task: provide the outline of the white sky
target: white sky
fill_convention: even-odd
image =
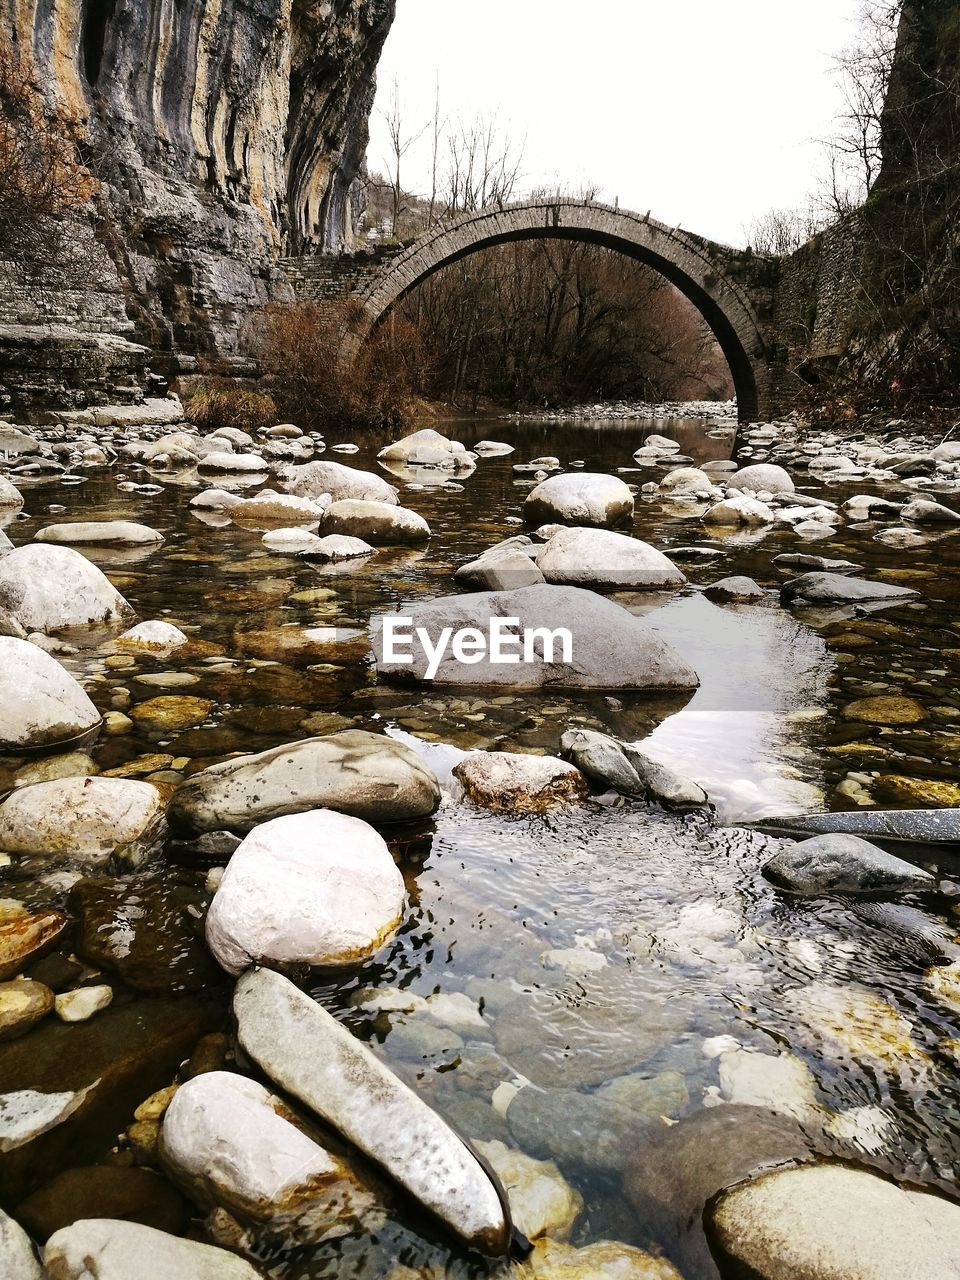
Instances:
[[[752,219],[773,207],[802,207],[822,171],[820,140],[829,134],[840,98],[830,59],[852,40],[858,0],[549,0],[402,0],[379,67],[377,107],[371,121],[370,168],[386,171],[389,146],[383,118],[397,77],[406,125],[414,134],[432,117],[435,79],[439,76],[442,115],[454,120],[494,114],[519,140],[525,139],[521,189],[596,186],[599,196],[723,242],[741,245]],[[424,138],[404,157],[403,184],[416,192],[430,189],[430,146]]]

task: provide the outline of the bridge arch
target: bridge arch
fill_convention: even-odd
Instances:
[[[379,322],[402,298],[433,273],[467,255],[505,242],[537,238],[563,238],[584,241],[610,248],[642,262],[664,275],[696,306],[715,335],[731,369],[741,421],[751,421],[770,413],[772,354],[765,340],[760,314],[767,291],[762,277],[765,260],[662,224],[649,217],[592,202],[541,200],[470,213],[448,225],[431,229],[388,256],[352,293],[360,306],[359,317],[344,344],[344,357],[351,361]]]

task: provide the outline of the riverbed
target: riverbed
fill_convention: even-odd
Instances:
[[[584,1203],[569,1236],[576,1245],[612,1239],[677,1256],[673,1228],[637,1209],[635,1187],[651,1135],[711,1106],[746,1100],[718,1071],[721,1054],[741,1047],[800,1065],[769,1085],[820,1151],[866,1162],[917,1183],[954,1184],[960,1166],[960,1111],[956,1046],[960,1016],[937,999],[926,976],[955,930],[951,859],[929,847],[911,855],[944,881],[939,892],[908,900],[913,916],[885,916],[850,898],[792,898],[761,875],[780,842],[749,825],[776,816],[858,807],[857,796],[900,807],[922,803],[908,783],[960,788],[960,642],[956,621],[960,536],[940,530],[907,551],[876,540],[877,528],[841,528],[812,542],[787,527],[706,529],[697,511],[640,491],[632,532],[665,552],[690,579],[679,593],[614,597],[650,622],[698,672],[701,686],[690,696],[408,688],[378,681],[371,665],[319,662],[299,637],[309,628],[365,629],[375,615],[455,590],[453,569],[522,527],[522,506],[533,480],[514,474],[513,463],[548,454],[641,485],[665,473],[632,460],[652,431],[676,440],[695,464],[731,457],[733,433],[696,420],[535,424],[493,420],[431,424],[468,444],[486,437],[515,445],[511,456],[481,458],[469,476],[383,472],[432,529],[423,549],[383,548],[364,562],[328,567],[266,550],[261,530],[188,508],[204,483],[192,472],[151,471],[125,464],[79,471],[75,486],[56,478],[18,479],[28,507],[6,530],[18,546],[54,520],[137,519],[165,535],[159,547],[88,551],[141,617],[172,622],[198,643],[184,660],[118,654],[111,635],[90,633],[62,658],[102,711],[124,711],[168,691],[209,701],[201,722],[179,730],[137,721],[128,733],[102,737],[87,751],[96,770],[124,769],[171,785],[212,761],[347,727],[386,731],[420,750],[444,786],[444,802],[431,822],[387,833],[408,890],[402,929],[373,959],[345,976],[312,975],[306,987],[468,1138],[502,1142],[554,1163]],[[576,725],[633,741],[705,788],[715,809],[683,816],[607,794],[545,815],[497,815],[465,802],[449,768],[468,750],[557,753],[561,732]],[[201,940],[210,869],[223,861],[171,846],[160,863],[134,875],[99,927],[143,933],[142,963],[116,980],[118,1008],[177,998],[201,1009],[204,1028],[226,1031],[229,986],[209,962]],[[402,1214],[381,1231],[309,1248],[259,1250],[260,1261],[274,1277],[479,1276],[487,1270]],[[868,614],[782,608],[775,591],[791,574],[773,563],[784,552],[853,560],[868,578],[916,588],[918,599]],[[23,863],[6,869],[2,894],[33,905],[76,907],[68,879]],[[883,693],[908,696],[925,711],[916,723],[882,727],[845,717],[851,702]],[[713,604],[699,588],[729,575],[748,575],[769,592],[758,604]],[[878,490],[870,481],[808,477],[797,486],[835,501]],[[62,1161],[75,1165],[108,1157],[102,1124]],[[326,458],[380,471],[377,440]],[[24,1163],[7,1184],[8,1209],[39,1179]],[[35,761],[0,759],[0,790]],[[125,479],[158,486],[153,495],[117,489]],[[15,1044],[44,1053],[43,1028]],[[115,1134],[131,1122],[118,1099]]]

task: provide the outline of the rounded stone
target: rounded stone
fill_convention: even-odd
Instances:
[[[577,585],[603,590],[676,590],[684,585],[686,577],[664,554],[646,542],[605,529],[569,528],[557,532],[538,553],[536,565],[548,583]]]
[[[68,777],[18,788],[0,804],[0,848],[6,852],[51,860],[55,858],[74,859],[92,866],[101,866],[114,856],[131,866],[139,866],[151,857],[164,836],[163,800],[158,789],[149,783],[125,779],[97,777]]]
[[[95,731],[101,721],[100,713],[79,684],[54,658],[32,643],[0,635],[0,706],[3,710],[0,726],[0,750],[14,751],[18,749],[53,746]]]
[[[144,1259],[150,1259],[152,1274],[167,1280],[259,1280],[259,1272],[247,1262],[226,1250],[174,1236],[137,1223],[115,1219],[87,1218],[57,1231],[48,1239],[44,1252],[45,1274],[60,1280],[88,1280],[91,1275],[100,1280],[126,1280],[143,1276]]]
[[[0,616],[5,615],[27,632],[49,633],[75,627],[124,621],[133,616],[133,610],[96,565],[71,547],[31,544],[16,549],[0,559]]]
[[[0,1041],[15,1039],[28,1031],[38,1022],[49,1014],[53,1007],[54,999],[52,991],[42,983],[26,979],[0,983]]]
[[[914,699],[900,695],[883,695],[854,701],[843,708],[843,719],[884,726],[906,725],[919,723],[927,718],[927,713],[922,705]]]
[[[206,931],[209,947],[223,968],[236,975],[253,963],[342,967],[371,957],[391,935],[401,920],[405,893],[403,879],[383,839],[367,823],[328,809],[283,816],[254,829],[232,856],[207,914]]]
[[[468,756],[452,770],[462,784],[469,799],[486,808],[500,812],[544,812],[555,805],[581,801],[590,793],[586,780],[575,766],[552,757],[498,752],[476,752]]]
[[[575,475],[560,475],[551,477],[538,484],[528,495],[524,504],[524,519],[530,524],[537,526],[554,521],[574,525],[610,527],[627,522],[634,516],[634,500],[631,491],[622,480],[608,475],[582,472]]]
[[[414,511],[388,503],[354,499],[342,499],[331,504],[320,519],[320,535],[336,534],[358,539],[374,546],[422,542],[428,540],[432,533],[425,519]]]
[[[158,545],[164,541],[163,535],[148,526],[128,521],[88,521],[47,526],[35,534],[35,542],[62,545],[77,545],[86,544],[99,546],[120,545]]]
[[[748,466],[736,471],[727,477],[725,482],[729,487],[748,492],[785,493],[795,492],[795,485],[787,471],[778,465],[767,463],[761,463]]]

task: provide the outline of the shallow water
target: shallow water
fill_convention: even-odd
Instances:
[[[623,1197],[623,1166],[643,1157],[644,1126],[663,1123],[655,1112],[612,1138],[590,1106],[605,1085],[628,1076],[661,1076],[673,1121],[716,1100],[718,1063],[702,1051],[704,1038],[727,1035],[770,1054],[788,1047],[813,1069],[817,1101],[834,1113],[879,1106],[888,1125],[876,1143],[868,1126],[845,1148],[919,1181],[956,1179],[960,1150],[957,1068],[946,1044],[960,1024],[923,986],[937,947],[918,936],[918,922],[955,928],[947,897],[918,900],[907,927],[846,900],[798,900],[775,890],[759,872],[778,842],[731,823],[848,804],[832,790],[848,771],[867,770],[951,780],[960,774],[959,652],[954,611],[960,538],[945,534],[906,554],[847,528],[810,544],[787,528],[758,534],[705,532],[696,511],[639,499],[634,532],[667,552],[698,585],[738,572],[772,588],[784,580],[771,559],[784,550],[852,559],[870,576],[916,586],[922,601],[854,619],[799,615],[774,605],[717,607],[689,587],[674,597],[617,596],[670,639],[701,675],[693,697],[482,693],[378,685],[370,668],[330,669],[290,642],[276,663],[277,645],[310,626],[365,626],[372,615],[420,597],[451,593],[453,568],[513,531],[531,482],[513,477],[512,463],[548,453],[641,483],[659,473],[636,468],[631,456],[650,429],[675,437],[697,462],[728,456],[732,442],[691,423],[542,425],[489,421],[438,427],[471,443],[485,437],[516,443],[516,454],[479,461],[476,472],[451,487],[400,475],[401,501],[424,514],[434,534],[424,550],[389,549],[335,571],[265,551],[259,531],[206,523],[187,509],[197,479],[156,474],[164,492],[152,497],[117,492],[118,478],[149,479],[142,469],[92,471],[72,490],[52,480],[23,485],[30,515],[7,529],[17,545],[52,520],[134,518],[161,530],[167,542],[150,552],[89,552],[144,618],[166,617],[209,647],[180,660],[116,659],[108,637],[91,637],[66,660],[104,711],[172,691],[213,700],[209,717],[196,727],[101,738],[91,755],[106,770],[150,751],[172,757],[161,769],[187,773],[233,751],[255,752],[296,737],[351,725],[389,730],[422,748],[446,786],[448,798],[430,826],[394,835],[410,901],[399,936],[349,981],[316,979],[310,988],[469,1137],[502,1140],[555,1160],[586,1201],[574,1242],[611,1238],[654,1247],[661,1243]],[[717,806],[718,822],[607,800],[545,817],[503,818],[460,803],[448,770],[460,750],[479,748],[556,752],[561,732],[574,723],[645,741],[651,753],[702,783]],[[270,1260],[274,1276],[387,1276],[394,1261],[466,1275],[482,1268],[406,1227]],[[475,1016],[437,1038],[438,1018],[359,1007],[358,991],[397,987],[417,996],[465,994]],[[918,728],[878,729],[843,721],[843,705],[887,686],[920,700],[930,715]],[[512,1130],[490,1101],[499,1084],[520,1081],[545,1091],[524,1131]],[[24,867],[7,880],[3,893],[48,903],[58,887]],[[810,1011],[823,984],[852,990],[856,1009]],[[204,869],[168,863],[144,879],[202,886]],[[799,486],[839,501],[870,486],[810,481]],[[194,678],[186,687],[166,689],[141,680],[174,670]],[[328,458],[375,469],[375,446]],[[837,1151],[817,1125],[811,1125],[811,1145]],[[3,790],[23,760],[0,763]],[[877,997],[889,1008],[889,1025],[878,1034]],[[706,547],[719,553],[706,561],[682,549]],[[582,1104],[580,1130],[568,1118]]]

